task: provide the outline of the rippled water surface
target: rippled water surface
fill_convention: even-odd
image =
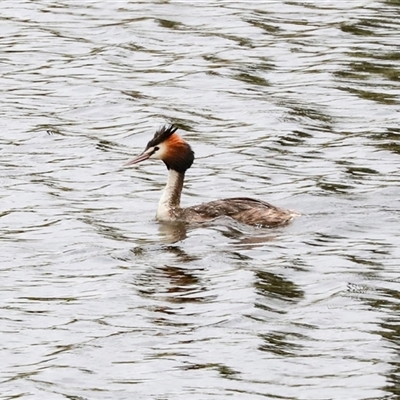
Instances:
[[[0,232],[1,236],[0,399],[339,399],[398,399],[400,395],[400,273],[399,185],[400,5],[399,1],[193,1],[4,1],[0,2],[1,109]],[[190,205],[222,197],[247,195],[300,211],[303,215],[288,227],[277,229],[256,229],[224,220],[200,226],[170,226],[154,221],[155,207],[167,177],[163,163],[152,162],[125,169],[121,165],[143,149],[157,127],[168,122],[175,122],[196,151],[196,162],[187,175],[183,204]]]

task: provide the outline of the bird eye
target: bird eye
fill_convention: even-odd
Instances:
[[[159,149],[159,147],[157,145],[155,148],[154,146],[154,151],[158,151]]]

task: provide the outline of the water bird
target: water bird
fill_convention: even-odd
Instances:
[[[262,227],[274,227],[286,225],[299,214],[293,211],[277,207],[263,201],[245,197],[239,197],[216,200],[198,205],[184,208],[180,206],[181,195],[186,171],[191,167],[194,161],[194,153],[190,145],[176,133],[178,128],[173,125],[165,125],[156,131],[155,135],[148,143],[144,151],[138,156],[125,164],[126,167],[150,159],[162,160],[166,166],[169,172],[167,183],[158,204],[156,218],[161,221],[177,221],[190,223],[210,221],[220,217],[226,216],[245,224]]]

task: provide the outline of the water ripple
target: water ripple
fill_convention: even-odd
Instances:
[[[1,111],[0,233],[2,246],[1,337],[1,398],[102,399],[192,399],[219,398],[336,399],[395,398],[398,394],[399,232],[399,132],[398,1],[315,2],[169,2],[127,1],[79,4],[65,1],[18,2],[0,2],[2,29],[1,48],[3,101]],[[285,229],[263,230],[223,220],[200,226],[156,223],[153,214],[167,175],[163,164],[150,163],[129,170],[121,166],[134,154],[140,153],[156,127],[166,122],[175,122],[196,151],[196,163],[187,174],[183,204],[190,205],[217,198],[244,195],[263,199],[302,212],[302,216]]]

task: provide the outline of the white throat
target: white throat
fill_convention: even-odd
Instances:
[[[182,190],[184,178],[184,174],[171,169],[170,168],[168,178],[166,186],[161,197],[159,201],[158,206],[156,217],[162,221],[169,221],[178,219],[180,208],[180,198]]]

